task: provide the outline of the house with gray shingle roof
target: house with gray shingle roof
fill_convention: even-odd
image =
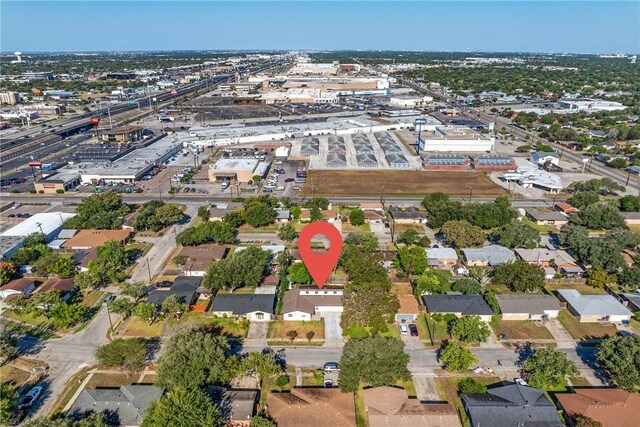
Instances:
[[[557,318],[560,310],[560,306],[557,300],[553,296],[544,294],[518,294],[514,295],[508,294],[503,295],[495,295],[500,308],[502,320],[541,320],[551,318]]]
[[[218,293],[215,297],[210,310],[211,314],[218,316],[230,316],[240,318],[245,318],[251,321],[268,321],[273,320],[273,316],[275,303],[275,294],[224,294]]]
[[[583,295],[574,289],[560,289],[556,292],[561,301],[565,301],[570,312],[577,317],[580,322],[603,322],[601,321],[616,323],[625,321],[629,321],[633,313],[611,295]]]
[[[481,295],[423,295],[422,298],[427,308],[427,312],[431,314],[453,314],[458,317],[467,316],[479,316],[484,321],[489,322],[494,312]]]
[[[505,264],[516,260],[514,252],[506,247],[499,245],[490,245],[480,248],[465,248],[461,249],[465,262],[466,266],[491,266],[493,267]]]
[[[535,388],[519,385],[509,385],[490,389],[486,393],[476,394],[462,394],[463,403],[471,421],[473,427],[562,427],[565,425],[560,420],[556,407],[546,398],[544,392]]]

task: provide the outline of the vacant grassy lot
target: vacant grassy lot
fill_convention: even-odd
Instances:
[[[163,330],[163,322],[154,322],[151,326],[148,322],[132,316],[126,320],[123,326],[118,330],[118,335],[129,338],[134,337],[149,338],[160,337]]]
[[[584,295],[605,295],[606,291],[603,289],[595,288],[591,286],[584,284],[580,284],[568,283],[566,284],[546,284],[545,288],[550,294],[556,295],[553,291],[560,289],[575,289],[580,293]]]
[[[431,344],[435,346],[439,346],[441,341],[449,339],[451,338],[447,330],[447,323],[443,321],[436,321],[425,315],[420,315],[418,318],[417,324],[420,336],[424,339],[426,343]]]
[[[553,339],[553,337],[546,327],[541,322],[523,321],[504,321],[496,318],[498,319],[491,322],[492,329],[496,335],[505,334],[507,339],[516,339],[520,340],[537,339]]]
[[[302,192],[304,196],[324,196],[379,196],[383,194],[387,195],[408,196],[423,195],[434,192],[442,192],[452,195],[467,196],[472,192],[474,196],[498,196],[508,194],[505,190],[493,183],[487,175],[476,172],[444,171],[378,170],[380,171],[344,170],[331,171],[327,170],[318,170],[309,172],[309,178]]]
[[[288,331],[295,330],[297,333],[297,339],[307,339],[306,336],[307,332],[312,331],[314,332],[313,339],[324,339],[324,324],[320,321],[271,321],[269,324],[267,337],[282,340],[291,340],[287,335]]]
[[[615,326],[609,324],[591,323],[580,323],[577,318],[572,315],[567,309],[563,309],[559,314],[558,319],[570,335],[575,339],[587,339],[612,337],[618,335]]]

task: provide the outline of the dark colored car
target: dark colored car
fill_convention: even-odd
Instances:
[[[416,337],[419,335],[418,332],[417,326],[414,324],[412,323],[408,325],[409,331],[410,331],[410,335]]]
[[[287,178],[283,181],[287,183],[295,181],[295,179],[293,178]]]

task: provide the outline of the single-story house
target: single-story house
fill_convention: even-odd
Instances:
[[[399,323],[415,322],[419,314],[419,308],[418,303],[414,295],[408,294],[404,294],[402,295],[397,295],[400,304],[399,309],[395,317],[395,321]]]
[[[228,246],[211,244],[204,245],[183,247],[177,256],[184,256],[187,260],[182,268],[184,276],[204,276],[208,267],[214,262],[219,261],[225,257],[229,249]]]
[[[219,294],[216,295],[211,307],[210,313],[216,316],[231,316],[239,318],[245,318],[251,321],[270,321],[274,319],[274,309],[276,296],[273,294]]]
[[[307,427],[324,427],[328,426],[351,427],[356,427],[356,419],[354,399],[352,393],[344,393],[338,388],[308,388],[294,388],[286,392],[271,392],[267,398],[267,415],[275,421],[279,427],[299,427],[303,425]]]
[[[543,165],[547,163],[550,163],[557,166],[559,165],[560,157],[557,152],[551,152],[538,151],[531,153],[531,162],[537,165]]]
[[[464,260],[467,267],[476,266],[491,266],[493,267],[505,264],[516,260],[514,252],[510,249],[500,245],[489,245],[481,248],[463,248],[461,251]]]
[[[510,295],[506,294],[496,296],[497,301],[500,308],[502,320],[542,320],[552,318],[557,318],[561,308],[557,300],[551,295],[526,294]]]
[[[367,223],[382,223],[386,220],[386,216],[383,212],[375,210],[366,210],[364,211],[365,221]]]
[[[425,249],[427,259],[430,266],[438,267],[455,265],[458,261],[458,256],[455,249],[447,247],[432,247]]]
[[[624,293],[621,295],[623,300],[623,304],[633,312],[640,311],[640,293]]]
[[[409,427],[424,426],[457,427],[461,425],[455,408],[450,403],[423,403],[417,399],[408,397],[406,390],[394,387],[383,386],[364,389],[364,402],[369,421],[369,427]]]
[[[577,317],[580,322],[600,322],[602,321],[616,323],[625,321],[629,321],[633,313],[629,310],[614,297],[610,295],[582,295],[577,290],[571,289],[559,289],[557,292],[559,299],[567,303],[567,307],[571,313]]]
[[[636,225],[640,224],[640,212],[620,212],[624,219],[625,224],[628,225]]]
[[[380,202],[363,202],[358,206],[364,211],[377,211],[382,212],[384,211],[384,207],[382,203]]]
[[[84,414],[89,412],[106,413],[107,417],[112,416],[118,420],[118,425],[127,426],[141,426],[146,409],[154,402],[162,397],[164,390],[153,385],[135,385],[124,385],[119,388],[108,388],[84,389],[73,404],[68,413],[72,416],[75,414]]]
[[[227,425],[235,427],[249,427],[252,418],[255,414],[258,401],[258,390],[243,389],[231,389],[214,386],[208,390],[213,402],[216,403],[221,410],[223,417]]]
[[[97,258],[97,247],[89,250],[81,251],[74,253],[71,258],[75,263],[76,267],[79,271],[84,272],[88,271],[89,262]]]
[[[278,223],[286,223],[290,221],[291,219],[291,215],[290,210],[276,209],[276,213],[275,222]]]
[[[326,313],[343,313],[343,289],[339,288],[323,287],[322,289],[314,288],[305,288],[288,290],[284,295],[282,309],[282,314],[285,321],[292,321],[309,320],[323,318]]]
[[[529,218],[538,225],[548,225],[561,226],[566,225],[569,221],[568,217],[557,211],[549,210],[541,210],[533,208],[526,208],[525,211],[528,218]]]
[[[467,316],[479,316],[484,322],[489,322],[494,313],[490,307],[481,295],[423,295],[422,298],[429,314],[453,314],[458,317]]]
[[[338,212],[331,210],[321,210],[322,217],[328,222],[331,223],[335,222],[339,217]],[[311,209],[303,209],[300,214],[299,219],[301,221],[311,221]]]
[[[577,262],[569,253],[563,250],[550,250],[546,248],[524,249],[516,247],[515,252],[518,257],[529,264],[536,265],[543,267],[553,267],[556,272],[561,272],[563,269],[572,271],[577,269],[582,271]]]
[[[88,229],[86,230],[81,230],[71,238],[65,242],[63,246],[65,249],[80,250],[85,250],[102,246],[107,242],[113,240],[124,244],[131,234],[131,230],[104,230]]]
[[[563,427],[564,425],[561,421],[555,406],[547,399],[543,391],[532,387],[514,384],[489,389],[486,393],[474,394],[462,394],[462,399],[465,409],[469,416],[472,427],[514,427],[518,426]]]
[[[566,215],[570,215],[579,212],[579,209],[573,206],[566,202],[559,202],[555,204],[555,209],[565,214]]]
[[[389,211],[395,223],[402,224],[423,224],[427,223],[427,213],[418,209],[414,207],[410,207],[403,210],[396,206],[392,206]]]
[[[60,295],[63,300],[66,301],[74,295],[77,290],[75,283],[74,278],[60,278],[56,277],[50,279],[37,289],[39,293],[53,291],[57,291]]]
[[[36,289],[36,282],[29,278],[19,278],[11,281],[0,287],[0,298],[6,298],[10,296],[18,295],[26,298],[30,296],[32,292]]]
[[[188,306],[193,305],[196,301],[198,297],[200,283],[203,278],[196,276],[177,276],[169,289],[153,289],[147,297],[147,302],[152,303],[159,307],[171,295],[176,295],[180,301]]]
[[[575,419],[579,416],[583,416],[600,423],[604,427],[635,427],[640,426],[640,394],[634,393],[618,388],[576,388],[573,393],[559,393],[555,395],[558,400],[558,407],[565,412],[565,420],[569,421],[569,425],[574,425]]]

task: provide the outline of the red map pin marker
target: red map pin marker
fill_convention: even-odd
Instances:
[[[319,288],[323,287],[337,263],[343,246],[342,237],[339,231],[332,225],[326,222],[320,221],[308,224],[301,232],[298,241],[298,249],[305,265],[316,284]],[[330,245],[328,251],[322,254],[318,254],[313,251],[311,247],[311,239],[317,235],[324,235],[329,239]]]

